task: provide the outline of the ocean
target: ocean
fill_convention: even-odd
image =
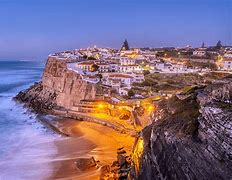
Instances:
[[[23,105],[12,100],[12,99],[19,91],[24,90],[34,83],[40,81],[45,64],[39,62],[27,61],[0,61],[0,180],[34,180],[57,179],[98,179],[99,175],[99,169],[93,169],[89,171],[81,171],[76,168],[75,161],[79,158],[88,158],[93,157],[103,163],[110,164],[116,159],[117,148],[122,147],[131,147],[133,142],[133,138],[126,135],[119,134],[110,128],[93,123],[62,118],[59,118],[47,115],[40,120],[46,121],[52,124],[61,132],[69,134],[69,137],[65,137],[58,134],[49,129],[37,120],[36,115],[23,107]],[[118,140],[116,137],[120,137]]]
[[[43,73],[44,63],[32,61],[0,61],[0,180],[41,179],[45,179],[52,174],[52,158],[56,153],[56,149],[53,147],[54,141],[58,136],[45,127],[36,120],[36,115],[23,108],[23,105],[15,102],[12,99],[18,92],[27,88],[35,82],[40,80]]]

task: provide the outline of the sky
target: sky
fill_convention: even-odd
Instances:
[[[219,39],[225,45],[232,45],[232,0],[0,0],[0,60],[45,60],[48,54],[61,51],[79,48],[85,48],[90,46],[120,48],[124,39],[127,39],[131,47],[164,47],[169,46],[182,47],[188,45],[196,47],[201,46],[203,41],[206,46],[215,45]]]

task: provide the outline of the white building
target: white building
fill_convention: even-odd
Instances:
[[[120,65],[119,67],[119,71],[122,72],[126,73],[139,72],[137,73],[142,72],[142,68],[138,65]]]
[[[120,64],[124,66],[129,65],[134,65],[135,63],[135,59],[125,57],[121,57],[120,60]]]
[[[193,51],[193,53],[194,56],[202,57],[206,55],[206,51],[203,49],[200,49]]]
[[[126,87],[122,87],[121,89],[120,87],[118,93],[122,96],[127,96],[128,94],[128,92],[130,89]]]
[[[86,72],[91,71],[91,68],[94,63],[95,62],[85,61],[83,62],[81,62],[76,65],[77,67],[78,68],[83,70],[84,71],[88,71]]]
[[[97,83],[101,80],[98,78],[99,77],[89,75],[86,75],[82,76],[82,79],[85,81],[96,84]]]
[[[98,71],[101,72],[108,72],[109,70],[109,64],[103,63],[98,63],[100,64],[96,64],[99,66]]]
[[[232,53],[227,53],[223,55],[225,56],[223,57],[228,58],[232,58]]]
[[[228,71],[232,71],[232,59],[224,59],[221,63],[221,69],[224,70]]]
[[[127,86],[131,86],[132,82],[133,84],[133,79],[134,77],[130,75],[118,73],[114,73],[116,74],[109,74],[108,78],[108,82],[111,82],[113,80],[117,80],[121,81],[121,85]],[[111,83],[110,83],[107,85],[111,85]]]
[[[178,64],[166,63],[157,63],[155,67],[160,71],[166,73],[192,73],[200,71],[199,69],[188,68],[188,67],[182,64]]]
[[[110,63],[109,66],[109,71],[114,72],[118,72],[119,70],[119,64],[115,63]]]
[[[133,78],[134,76],[133,82],[142,83],[145,79],[144,80],[144,75],[142,74],[133,74]]]

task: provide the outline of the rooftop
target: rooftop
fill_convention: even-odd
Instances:
[[[111,74],[110,73],[109,78],[132,78],[134,77],[126,74]]]

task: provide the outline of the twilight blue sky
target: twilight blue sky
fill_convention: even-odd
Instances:
[[[200,46],[203,41],[208,45],[214,45],[220,39],[223,44],[232,45],[232,0],[0,0],[0,60],[16,59],[34,59],[36,60],[45,59],[48,54],[52,52],[83,47],[87,47],[93,45],[119,48],[126,37],[131,47],[138,47],[183,46],[190,44],[194,46]]]

